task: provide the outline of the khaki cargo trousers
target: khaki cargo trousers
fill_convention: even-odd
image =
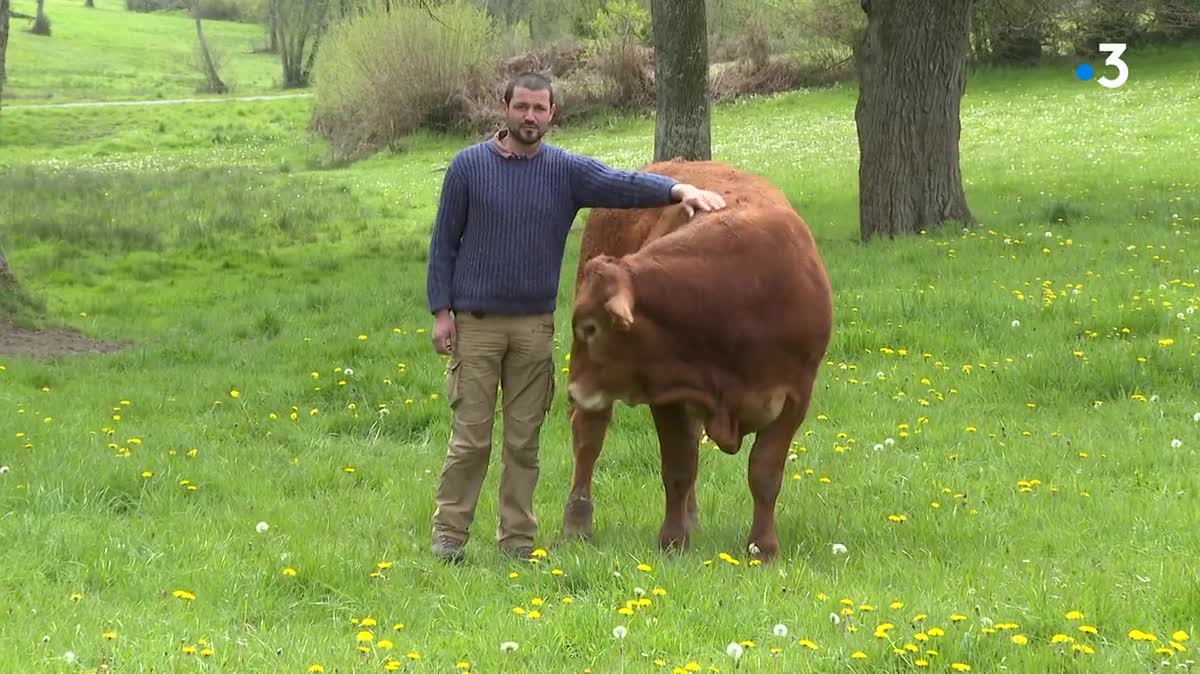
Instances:
[[[515,316],[465,313],[456,313],[456,343],[447,366],[446,383],[452,424],[448,452],[441,474],[433,520],[433,540],[466,544],[490,458],[498,389],[502,390],[503,429],[497,541],[501,549],[510,552],[533,545],[538,523],[531,506],[539,474],[539,441],[542,424],[555,395],[555,378],[553,352],[554,319],[552,314]]]

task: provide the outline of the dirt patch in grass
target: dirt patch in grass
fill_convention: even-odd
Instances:
[[[86,353],[106,353],[123,349],[127,344],[119,342],[94,339],[71,329],[62,327],[33,330],[19,326],[5,319],[0,319],[0,355],[23,357],[43,358]]]

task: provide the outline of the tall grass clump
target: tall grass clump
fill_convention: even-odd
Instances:
[[[482,128],[494,122],[494,84],[497,70],[498,36],[488,14],[472,6],[458,3],[436,7],[435,15],[416,7],[393,8],[390,13],[376,12],[352,18],[333,26],[322,44],[315,66],[315,97],[312,129],[329,138],[339,159],[355,159],[384,148],[402,136],[421,128],[439,131],[459,131]]]

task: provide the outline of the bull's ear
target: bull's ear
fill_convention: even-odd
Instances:
[[[631,286],[623,283],[619,285],[617,291],[606,301],[605,308],[613,318],[617,327],[622,330],[627,330],[633,325],[633,295]]]

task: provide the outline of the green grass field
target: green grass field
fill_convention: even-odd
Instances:
[[[350,166],[332,165],[326,145],[305,136],[308,100],[121,108],[0,111],[0,239],[23,282],[49,306],[45,320],[130,345],[120,353],[41,359],[0,356],[0,651],[0,670],[16,672],[375,672],[532,672],[815,671],[1132,672],[1193,667],[1199,630],[1200,352],[1200,164],[1194,148],[1200,109],[1200,49],[1128,54],[1130,82],[1116,92],[1074,79],[1071,65],[981,75],[970,82],[963,110],[963,177],[979,226],[866,245],[857,242],[857,161],[853,86],[722,105],[714,114],[715,156],[775,179],[816,231],[836,290],[836,334],[779,500],[780,562],[752,566],[742,548],[751,517],[745,458],[703,448],[698,489],[702,523],[689,552],[667,559],[654,549],[663,504],[656,443],[646,410],[620,408],[597,474],[596,539],[589,544],[557,540],[571,469],[569,426],[561,396],[546,423],[537,506],[546,556],[538,565],[504,560],[495,550],[497,462],[488,474],[465,566],[435,564],[428,551],[433,495],[448,436],[442,360],[428,344],[424,257],[443,167],[468,138],[417,137],[398,151]],[[129,17],[102,7],[88,22],[137,21],[160,42],[127,70],[58,63],[33,77],[29,35],[15,34],[10,86],[26,97],[186,94],[188,74],[162,67],[191,25],[178,17]],[[610,125],[557,130],[552,141],[631,169],[650,159],[653,122],[613,120]],[[50,1],[63,46],[93,64],[105,48],[93,32],[68,33],[69,4]],[[559,363],[564,369],[578,236],[569,241],[559,313]],[[745,649],[736,662],[725,650],[734,641]]]

